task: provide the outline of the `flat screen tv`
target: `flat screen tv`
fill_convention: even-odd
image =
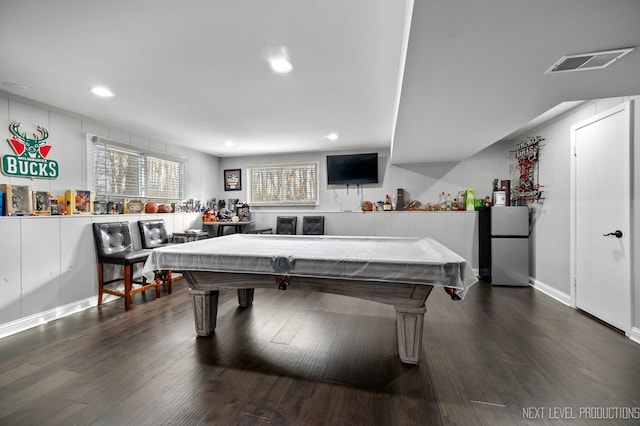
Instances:
[[[378,183],[378,153],[365,153],[366,154],[330,155],[327,156],[327,172],[328,184],[334,184],[338,185],[343,184],[361,184]]]

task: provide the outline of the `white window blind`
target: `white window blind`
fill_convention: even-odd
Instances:
[[[288,164],[257,166],[248,167],[248,173],[249,187],[248,202],[252,205],[274,206],[279,205],[318,205],[318,163],[304,163],[302,164]]]
[[[96,199],[114,199],[128,197],[171,201],[184,199],[186,190],[185,173],[185,161],[160,154],[155,154],[132,146],[128,146],[102,138],[93,136],[91,145],[93,153],[93,182]]]

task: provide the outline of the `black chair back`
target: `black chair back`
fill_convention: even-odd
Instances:
[[[278,216],[277,219],[276,230],[275,234],[288,235],[296,235],[297,220],[297,216]]]
[[[132,250],[133,246],[128,222],[113,222],[111,223],[93,223],[93,230],[98,257],[101,262],[104,257],[111,257],[115,254]]]
[[[147,249],[134,249],[128,222],[113,222],[109,223],[93,223],[92,227],[96,246],[98,261],[98,306],[102,305],[104,293],[124,298],[125,311],[131,308],[131,295],[151,289],[156,289],[156,298],[160,298],[160,286],[162,279],[157,273],[153,282],[147,282],[143,276],[142,281],[134,281],[134,265],[145,262],[152,251]],[[104,263],[123,266],[122,276],[105,280]],[[124,289],[106,287],[107,285],[120,281],[124,282]],[[133,283],[141,285],[133,289]]]
[[[302,231],[303,235],[324,235],[324,216],[303,216]]]
[[[151,249],[164,246],[170,243],[166,229],[164,219],[156,219],[154,220],[141,220],[137,221],[141,239],[141,244],[144,249]]]

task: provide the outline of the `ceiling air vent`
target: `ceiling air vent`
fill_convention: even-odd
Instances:
[[[624,49],[619,49],[579,54],[567,55],[563,57],[559,60],[546,71],[545,74],[560,72],[578,71],[604,68],[633,50],[635,48],[622,48]]]

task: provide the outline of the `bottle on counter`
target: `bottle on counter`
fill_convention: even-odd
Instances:
[[[458,193],[457,201],[458,203],[458,210],[461,211],[465,210],[465,192],[464,190],[460,190]]]
[[[383,205],[383,210],[386,211],[391,211],[392,209],[392,208],[389,196],[387,193],[386,196],[385,201]]]
[[[468,211],[474,211],[475,209],[475,198],[474,191],[470,189],[469,188],[466,192],[465,197],[465,201],[466,207],[464,208]]]
[[[445,193],[443,192],[441,192],[440,199],[440,209],[441,211],[445,211],[446,209],[446,200]]]
[[[451,211],[452,209],[452,203],[450,194],[447,194],[446,201],[446,209],[447,211]]]

